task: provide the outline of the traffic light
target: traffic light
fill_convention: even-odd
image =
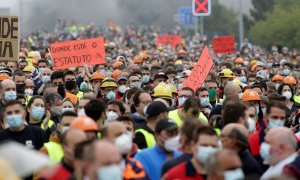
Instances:
[[[193,5],[193,15],[196,16],[209,16],[211,12],[211,0],[193,0],[192,7]]]

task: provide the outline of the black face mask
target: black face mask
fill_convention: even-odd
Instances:
[[[76,82],[74,81],[66,81],[65,84],[65,88],[70,91],[74,89],[75,89],[76,86]]]
[[[25,84],[16,84],[16,92],[19,94],[23,94],[25,90]]]

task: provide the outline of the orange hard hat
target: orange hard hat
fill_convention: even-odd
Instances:
[[[282,81],[283,79],[283,77],[281,75],[277,74],[272,77],[272,81]]]
[[[186,51],[185,51],[182,49],[181,49],[176,53],[179,55],[186,55]]]
[[[119,76],[120,76],[122,71],[118,69],[117,69],[113,71],[111,77],[115,80],[117,80]]]
[[[234,63],[239,64],[244,64],[244,60],[241,58],[236,58],[234,61]]]
[[[103,80],[105,77],[105,75],[101,73],[97,72],[94,72],[91,77],[91,81],[94,80]]]
[[[297,84],[296,80],[293,76],[289,75],[290,76],[287,76],[283,78],[283,82],[284,84],[288,84],[294,86],[298,85]]]
[[[149,56],[147,51],[141,51],[139,54],[143,60],[149,60],[150,58],[150,56]]]
[[[117,68],[122,65],[123,65],[123,62],[119,61],[116,61],[115,63],[114,61],[113,68]]]
[[[261,99],[258,93],[252,89],[248,89],[243,93],[242,100],[243,102],[252,101],[260,101]]]
[[[70,126],[72,128],[81,129],[79,130],[88,131],[98,131],[98,128],[96,122],[92,119],[86,116],[80,116],[76,118],[75,118],[72,122]]]
[[[140,56],[135,56],[133,62],[136,63],[142,63],[143,62],[143,58]]]

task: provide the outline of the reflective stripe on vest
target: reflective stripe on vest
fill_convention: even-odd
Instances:
[[[136,133],[139,132],[143,134],[145,138],[146,142],[148,148],[153,147],[156,143],[156,141],[154,135],[143,129],[138,129],[134,132]]]
[[[51,141],[47,143],[44,143],[44,145],[47,149],[49,158],[53,161],[53,162],[58,163],[60,162],[64,155],[64,154],[61,144]]]

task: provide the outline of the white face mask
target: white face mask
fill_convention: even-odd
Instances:
[[[284,96],[287,100],[291,99],[292,95],[293,94],[289,91],[287,91],[283,93],[282,96]]]
[[[239,93],[238,95],[240,100],[242,99],[243,95],[243,93]]]
[[[97,170],[97,174],[98,180],[121,180],[123,179],[122,175],[122,171],[120,165],[114,164],[115,165],[103,166],[101,167]]]
[[[180,147],[180,143],[179,141],[180,137],[178,134],[177,136],[170,138],[165,141],[164,146],[167,151],[172,152],[176,150]]]
[[[106,121],[109,122],[117,120],[117,117],[118,119],[119,115],[113,111],[108,111],[106,114],[107,118]]]
[[[119,151],[122,155],[126,155],[131,151],[132,147],[132,134],[130,133],[123,133],[123,134],[117,137],[115,141],[115,145]]]
[[[80,116],[85,116],[86,114],[85,115],[85,110],[86,109],[82,108],[78,110],[77,115]]]
[[[255,120],[251,119],[253,118],[248,117],[247,121],[248,125],[248,132],[250,132],[250,133],[255,131],[256,129],[256,125]]]
[[[197,160],[204,164],[205,164],[209,156],[217,151],[217,148],[210,146],[199,146],[198,149],[196,156]]]
[[[127,88],[125,85],[122,85],[118,87],[118,91],[123,94],[124,93],[126,92]]]
[[[25,96],[32,96],[33,94],[33,90],[29,88],[27,88],[27,90],[26,88],[24,92]]]
[[[239,169],[225,171],[224,174],[224,179],[227,180],[239,180],[244,179],[244,174],[241,168],[237,168]]]

